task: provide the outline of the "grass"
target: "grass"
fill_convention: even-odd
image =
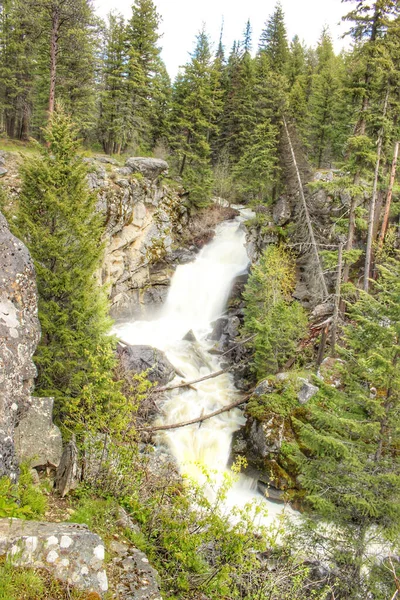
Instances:
[[[0,566],[0,600],[88,600],[88,593],[73,590],[67,585],[52,578],[50,574],[43,570],[27,569],[13,567],[9,562],[5,561]],[[99,596],[92,596],[94,598]]]

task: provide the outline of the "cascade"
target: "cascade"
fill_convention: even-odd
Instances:
[[[209,352],[213,344],[207,337],[212,329],[211,323],[222,315],[226,305],[234,278],[248,267],[249,261],[245,246],[245,228],[241,224],[253,214],[248,209],[242,209],[239,216],[218,226],[213,240],[201,250],[194,261],[178,267],[173,277],[166,302],[160,313],[147,321],[137,321],[120,324],[115,329],[115,333],[128,343],[150,345],[163,351],[180,374],[175,381],[180,383],[183,377],[188,381],[197,379],[220,369],[218,357]],[[202,477],[201,465],[216,472],[216,479],[222,478],[228,464],[233,433],[245,423],[242,411],[237,408],[207,420],[202,423],[164,432],[157,437],[158,443],[167,445],[183,473],[200,481]],[[225,373],[217,377],[196,384],[194,389],[183,389],[170,391],[160,414],[155,424],[171,424],[187,421],[216,410],[233,402],[239,396],[231,374]],[[227,507],[242,506],[254,498],[263,499],[256,491],[256,482],[241,474],[238,482],[233,486],[226,501]],[[281,505],[264,500],[268,505],[268,521],[283,510]],[[191,330],[195,333],[196,343],[181,339]]]

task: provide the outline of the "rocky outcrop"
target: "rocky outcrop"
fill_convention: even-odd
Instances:
[[[54,425],[52,419],[54,398],[32,398],[31,403],[26,413],[19,423],[15,430],[15,445],[17,454],[19,461],[29,461],[32,467],[42,466],[50,464],[58,467],[62,454],[62,440],[61,433],[58,427]]]
[[[0,556],[5,556],[16,566],[44,569],[49,572],[57,579],[79,589],[95,592],[103,597],[108,588],[108,580],[104,565],[105,548],[100,537],[89,530],[87,526],[69,523],[52,523],[29,521],[25,521],[18,519],[0,519]]]
[[[98,210],[104,214],[106,220],[105,253],[102,270],[99,276],[100,281],[108,290],[111,302],[111,315],[116,318],[123,318],[144,315],[149,305],[162,304],[165,299],[174,266],[166,260],[173,251],[173,233],[178,233],[188,217],[186,209],[181,200],[179,194],[160,180],[160,176],[167,173],[168,165],[164,160],[149,158],[128,158],[124,167],[118,167],[113,164],[101,162],[99,157],[91,160],[89,179],[90,186],[98,192]]]
[[[15,480],[18,474],[18,470],[14,439],[14,429],[27,412],[32,403],[31,390],[36,371],[32,358],[40,336],[40,328],[37,313],[37,295],[34,266],[28,251],[22,242],[12,235],[5,219],[0,212],[0,391],[0,476],[8,475]]]
[[[318,386],[312,384],[308,379],[287,373],[279,374],[259,382],[253,392],[253,396],[247,408],[247,420],[245,426],[234,434],[233,453],[245,455],[251,476],[257,478],[259,487],[263,494],[276,501],[290,498],[298,488],[296,463],[288,450],[288,445],[294,448],[297,443],[297,435],[293,420],[300,419],[304,411],[304,407],[319,391]]]
[[[118,345],[118,353],[119,363],[123,373],[128,379],[135,374],[146,373],[147,380],[161,385],[165,385],[175,377],[175,370],[173,366],[168,360],[163,352],[150,346],[144,345],[124,346]]]

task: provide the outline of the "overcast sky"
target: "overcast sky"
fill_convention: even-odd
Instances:
[[[260,33],[268,17],[274,9],[277,0],[154,0],[162,19],[160,30],[163,35],[161,41],[163,58],[171,77],[175,77],[179,67],[188,61],[188,53],[193,50],[195,37],[204,22],[213,42],[218,42],[222,19],[224,19],[224,31],[223,42],[228,53],[235,39],[240,39],[248,18],[250,18],[253,31],[253,47],[256,48]],[[289,39],[296,34],[309,45],[315,45],[325,24],[329,26],[337,51],[349,43],[339,38],[345,32],[345,25],[339,25],[342,15],[349,10],[349,6],[343,5],[341,0],[281,0],[285,15]],[[132,0],[94,0],[97,11],[102,17],[112,10],[120,12],[126,17],[130,16]]]

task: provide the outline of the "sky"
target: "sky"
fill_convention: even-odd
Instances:
[[[195,37],[204,23],[211,38],[217,46],[222,20],[224,24],[223,43],[228,54],[235,39],[241,39],[248,18],[250,19],[253,32],[253,49],[257,47],[260,33],[267,19],[273,12],[277,0],[154,0],[162,20],[160,28],[162,52],[162,56],[171,77],[175,77],[180,66],[189,60],[189,53],[194,49]],[[315,45],[324,26],[329,26],[336,50],[339,51],[349,43],[341,38],[346,29],[346,24],[340,24],[341,17],[349,10],[349,6],[343,5],[341,0],[280,0],[284,11],[289,40],[296,34],[309,46]],[[111,10],[122,13],[126,17],[130,17],[132,0],[94,0],[97,13],[104,18]]]

